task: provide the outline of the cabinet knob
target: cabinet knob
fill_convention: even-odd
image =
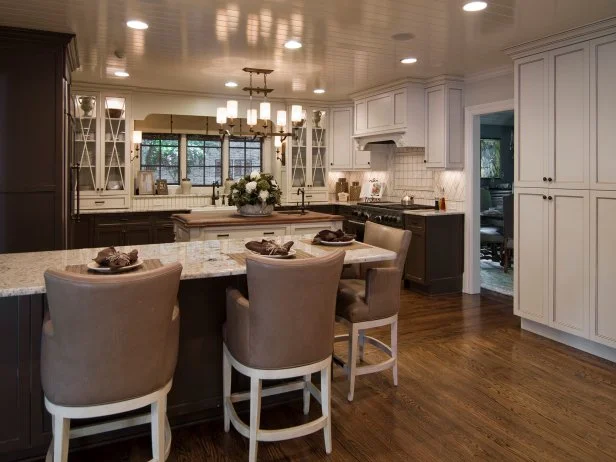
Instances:
[[[553,180],[550,176],[548,179],[548,182],[552,182]]]
[[[333,162],[331,162],[330,165],[333,166]]]
[[[370,162],[367,162],[368,165],[370,165]]]
[[[547,196],[545,195],[543,195],[543,199],[546,200],[547,198]]]
[[[548,200],[552,201],[553,199],[553,197],[552,196],[548,196]]]
[[[427,160],[425,159],[422,161],[425,163],[427,163]]]
[[[546,182],[547,181],[547,177],[543,177],[543,181]]]

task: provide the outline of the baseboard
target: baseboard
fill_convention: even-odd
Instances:
[[[561,343],[591,354],[616,363],[616,349],[574,335],[549,327],[528,319],[521,319],[521,328],[525,330]]]

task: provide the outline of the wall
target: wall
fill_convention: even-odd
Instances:
[[[514,99],[514,86],[513,63],[510,68],[510,72],[490,78],[480,79],[474,78],[468,79],[465,83],[465,107],[472,106],[510,99]]]

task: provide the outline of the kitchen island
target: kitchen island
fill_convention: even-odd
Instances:
[[[225,294],[227,286],[246,290],[246,266],[229,256],[245,252],[244,243],[250,239],[224,239],[222,240],[183,242],[137,246],[141,259],[158,259],[164,264],[179,262],[183,265],[179,294],[181,317],[179,356],[172,390],[168,399],[168,414],[172,426],[195,423],[205,419],[219,417],[222,413],[222,326],[226,319]],[[46,308],[45,288],[43,274],[47,268],[63,269],[70,265],[84,264],[91,260],[100,248],[13,254],[0,254],[0,361],[2,376],[0,403],[4,418],[0,420],[0,460],[14,460],[45,455],[51,436],[50,417],[44,409],[40,375],[41,328]],[[131,435],[149,432],[149,427],[144,425],[110,433],[71,440],[71,449],[118,439]],[[354,263],[393,260],[396,253],[373,247],[347,251],[344,263]],[[332,249],[309,245],[299,241],[313,235],[276,237],[280,242],[293,240],[296,248],[314,256],[324,255]],[[234,377],[234,386],[244,388],[249,384],[239,377]],[[89,422],[75,420],[74,428]],[[122,251],[130,251],[132,247],[117,247]]]
[[[217,239],[239,239],[249,237],[266,237],[289,235],[310,234],[314,235],[324,229],[338,230],[343,228],[344,216],[308,211],[302,213],[296,210],[275,212],[268,216],[242,216],[233,211],[181,214],[173,215],[175,237],[177,242],[198,241]]]

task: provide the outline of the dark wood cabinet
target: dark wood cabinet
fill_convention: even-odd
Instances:
[[[413,289],[430,294],[460,292],[462,288],[463,260],[464,256],[464,214],[452,214],[450,215],[435,215],[429,216],[405,215],[405,228],[412,232],[412,237],[405,268],[405,278],[408,286]]]

